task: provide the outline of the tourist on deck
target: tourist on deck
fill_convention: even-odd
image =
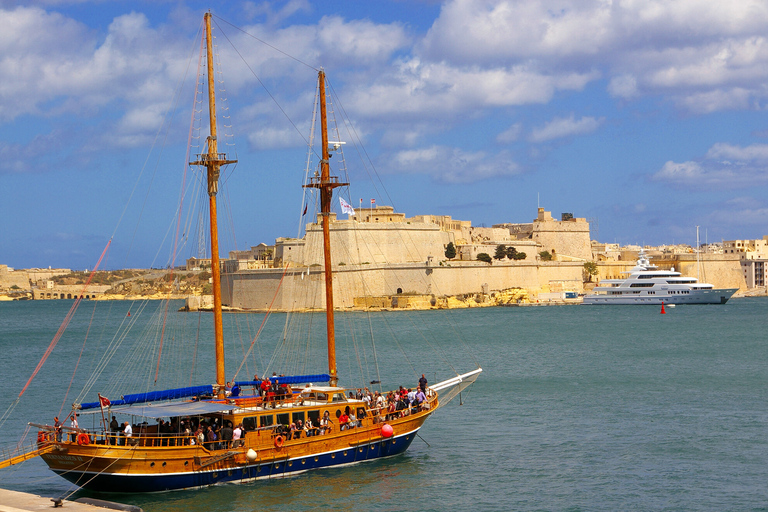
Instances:
[[[422,375],[418,382],[419,382],[419,388],[424,392],[426,392],[427,384],[427,380],[424,374],[422,374]]]
[[[75,414],[72,414],[70,418],[70,428],[74,430],[72,431],[71,436],[71,440],[72,442],[76,442],[77,435],[79,430],[79,424],[77,418]]]
[[[341,414],[339,418],[340,430],[345,430],[349,428],[349,406],[347,406],[342,414]]]
[[[62,440],[62,424],[59,419],[57,415],[54,419],[54,424],[55,438],[57,442],[61,442]]]
[[[124,422],[123,434],[124,438],[124,446],[128,446],[133,444],[132,433],[133,432],[132,427],[130,423],[126,421],[127,422]]]
[[[319,424],[320,430],[320,435],[324,435],[329,432],[330,432],[331,428],[331,422],[329,412],[325,411],[323,416],[320,420]]]
[[[232,438],[232,447],[237,448],[243,445],[244,441],[241,438],[243,433],[242,424],[238,424],[233,431]]]
[[[222,442],[222,448],[229,449],[231,446],[234,434],[233,430],[229,421],[227,421],[225,425],[220,432],[221,436],[220,438]]]
[[[120,427],[118,422],[113,415],[110,424],[110,431],[112,434],[110,437],[110,444],[115,446]]]

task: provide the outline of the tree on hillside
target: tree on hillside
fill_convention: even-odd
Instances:
[[[522,260],[526,259],[526,255],[527,256],[525,252],[516,252],[514,256],[514,259],[517,260]]]
[[[539,255],[542,261],[552,261],[552,255],[549,253],[550,252],[545,250],[540,252]]]
[[[495,259],[500,260],[504,259],[507,255],[506,248],[504,245],[497,245],[495,253],[493,257]]]
[[[449,242],[445,249],[445,257],[450,260],[456,257],[457,252],[453,242]]]
[[[476,256],[478,261],[482,261],[488,263],[492,263],[492,258],[486,253],[480,253]]]
[[[517,250],[515,249],[516,248],[511,246],[506,248],[506,256],[507,258],[512,260],[516,259]]]

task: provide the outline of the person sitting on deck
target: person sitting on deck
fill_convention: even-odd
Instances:
[[[239,397],[241,390],[240,386],[238,384],[234,384],[234,386],[232,388],[230,395],[230,397],[234,398]]]
[[[345,430],[349,428],[349,406],[347,406],[344,411],[344,413],[340,415],[339,420],[340,426],[340,430]]]
[[[329,412],[325,411],[323,416],[320,420],[319,425],[320,429],[319,431],[320,435],[324,435],[329,432],[330,432],[331,428],[331,422]]]

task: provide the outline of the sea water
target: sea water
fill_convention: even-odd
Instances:
[[[387,313],[378,321],[401,336],[427,328],[440,333],[399,357],[397,344],[384,337],[377,342],[377,371],[399,373],[412,386],[424,367],[432,383],[432,367],[415,362],[419,353],[441,353],[458,372],[472,370],[476,361],[484,371],[474,386],[429,419],[407,453],[390,459],[304,473],[294,477],[150,495],[99,495],[106,499],[137,505],[149,512],[210,512],[268,510],[565,510],[569,511],[662,510],[768,510],[768,298],[731,299],[726,305],[669,307],[663,316],[655,306],[575,306],[488,308],[445,312]],[[56,332],[72,301],[0,303],[0,375],[4,390],[0,410],[8,410]],[[0,430],[5,444],[14,442],[28,421],[48,423],[59,409],[83,343],[64,337]],[[48,496],[69,495],[75,490],[37,459],[0,471],[0,486]],[[91,316],[81,311],[72,326],[77,335],[87,334]],[[340,315],[339,325],[353,317]]]

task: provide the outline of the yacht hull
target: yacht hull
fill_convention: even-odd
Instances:
[[[725,304],[738,289],[693,290],[685,294],[663,294],[657,290],[654,295],[648,295],[644,293],[637,294],[630,292],[623,294],[610,295],[600,294],[593,294],[585,296],[583,300],[583,304],[588,305],[631,305],[644,304],[649,305],[674,304]]]

